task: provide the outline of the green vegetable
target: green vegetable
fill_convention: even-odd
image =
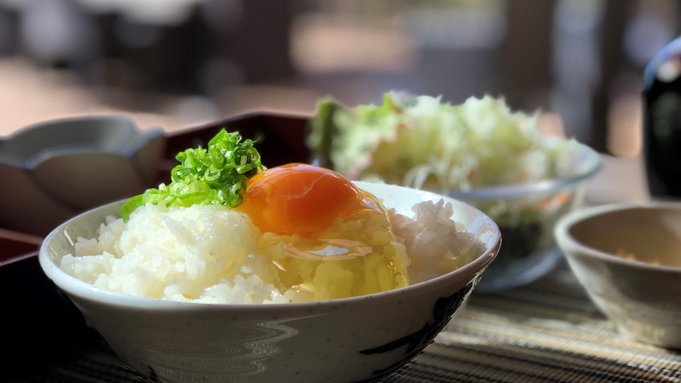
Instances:
[[[441,191],[474,189],[480,187],[537,182],[542,180],[573,175],[575,171],[573,158],[576,152],[576,141],[544,136],[537,127],[536,116],[512,112],[503,100],[486,96],[480,99],[471,97],[462,104],[454,105],[442,102],[439,97],[421,96],[406,96],[388,92],[384,97],[382,105],[363,105],[350,109],[342,106],[327,98],[320,102],[317,113],[311,121],[307,145],[322,159],[326,156],[324,165],[352,179],[365,180],[382,180],[387,183]]]
[[[121,217],[125,220],[139,207],[149,203],[156,204],[162,204],[168,207],[172,206],[209,205],[223,205],[233,207],[239,206],[243,201],[243,196],[246,192],[246,181],[251,177],[264,170],[259,154],[252,140],[248,139],[241,142],[242,138],[238,132],[229,133],[223,128],[208,144],[207,149],[202,148],[188,149],[177,154],[176,159],[181,163],[174,167],[171,173],[172,182],[167,185],[161,184],[158,189],[148,189],[143,194],[133,197],[123,205],[120,211]]]

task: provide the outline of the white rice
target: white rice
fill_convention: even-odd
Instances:
[[[258,240],[263,237],[246,214],[224,207],[195,205],[188,208],[163,208],[149,204],[134,211],[127,223],[111,217],[99,227],[97,239],[78,238],[73,254],[68,254],[61,259],[61,268],[72,276],[101,288],[140,296],[167,300],[240,304],[305,302],[313,299],[313,295],[305,290],[281,288],[275,267],[267,256],[259,253]],[[451,220],[452,206],[441,201],[436,204],[428,201],[414,206],[415,218],[410,218],[391,212],[394,233],[405,245],[410,261],[408,269],[410,284],[418,283],[451,271],[466,264],[485,250],[483,244],[461,224]]]

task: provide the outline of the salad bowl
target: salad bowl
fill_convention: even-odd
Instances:
[[[107,215],[117,215],[123,201],[91,210],[60,225],[47,237],[40,250],[39,260],[44,272],[78,307],[89,324],[100,333],[120,360],[146,379],[168,382],[339,382],[377,382],[398,370],[419,354],[435,337],[470,293],[498,252],[502,240],[496,224],[480,211],[464,203],[431,193],[396,186],[357,182],[357,186],[383,199],[386,206],[408,215],[414,203],[443,198],[454,205],[454,221],[460,222],[484,244],[484,251],[465,266],[439,277],[392,291],[349,298],[303,303],[271,304],[209,304],[160,300],[139,297],[101,289],[72,277],[59,267],[60,258],[73,251],[73,244],[68,238],[91,237]]]
[[[553,238],[553,226],[560,217],[582,204],[587,183],[601,170],[601,158],[594,150],[576,141],[544,135],[540,130],[535,116],[512,111],[503,100],[486,96],[480,99],[473,97],[456,106],[442,101],[440,97],[406,95],[391,92],[384,95],[383,105],[362,105],[349,109],[329,99],[320,101],[316,115],[310,120],[310,133],[307,142],[319,163],[353,179],[397,184],[435,192],[463,201],[480,209],[498,224],[504,238],[504,246],[475,291],[482,292],[497,292],[527,284],[547,274],[561,259],[562,255]]]
[[[483,293],[500,291],[528,284],[547,274],[563,259],[563,253],[556,242],[554,235],[554,227],[559,219],[582,206],[588,183],[602,169],[602,162],[599,155],[593,149],[579,143],[574,158],[575,175],[569,177],[553,179],[527,184],[478,188],[466,191],[452,190],[448,192],[448,196],[469,203],[491,216],[499,226],[504,240],[504,245],[494,263],[489,269],[476,291]]]

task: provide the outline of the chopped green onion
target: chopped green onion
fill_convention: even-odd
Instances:
[[[139,207],[148,203],[157,204],[161,203],[168,207],[175,206],[207,205],[211,204],[238,207],[243,201],[243,196],[246,192],[246,180],[265,169],[261,162],[260,155],[254,147],[254,140],[247,139],[241,142],[242,138],[238,132],[229,133],[223,128],[215,137],[210,140],[207,149],[202,148],[188,149],[177,154],[176,159],[179,163],[171,172],[171,183],[167,185],[161,184],[158,189],[148,189],[142,194],[133,197],[123,205],[120,211],[121,217],[125,220]]]

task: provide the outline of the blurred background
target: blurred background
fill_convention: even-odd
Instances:
[[[661,0],[275,0],[0,0],[0,137],[35,122],[68,115],[121,112],[132,114],[142,127],[159,125],[172,132],[249,111],[259,110],[313,114],[317,100],[328,93],[346,105],[380,101],[383,93],[392,89],[439,96],[456,104],[471,96],[504,96],[513,108],[529,112],[541,110],[544,129],[572,137],[614,157],[638,157],[641,150],[641,93],[643,68],[659,49],[679,34],[680,2]]]

